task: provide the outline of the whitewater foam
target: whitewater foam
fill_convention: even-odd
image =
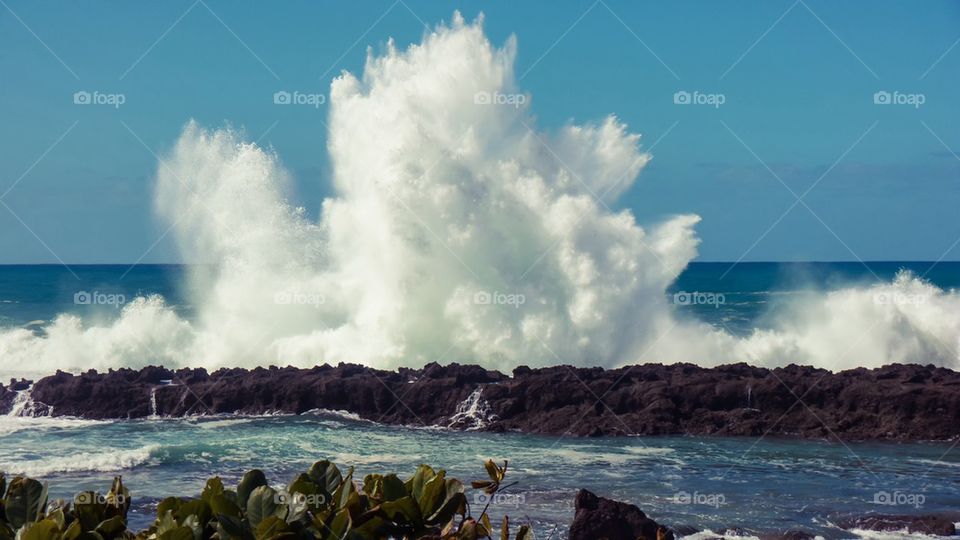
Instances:
[[[6,463],[0,463],[0,470],[35,477],[41,477],[57,473],[96,472],[108,472],[134,468],[148,463],[155,458],[160,445],[149,445],[138,448],[127,450],[118,450],[114,449],[102,452],[86,452],[69,455],[61,455],[34,461],[20,459]]]
[[[522,94],[514,79],[515,39],[498,49],[487,40],[480,21],[468,25],[459,14],[425,35],[421,43],[400,51],[391,41],[381,55],[370,52],[361,77],[344,73],[331,84],[328,146],[335,194],[323,201],[320,219],[312,221],[284,195],[290,178],[275,154],[244,140],[243,134],[230,128],[208,131],[191,121],[157,169],[156,211],[170,226],[185,261],[196,263],[189,277],[197,318],[184,321],[157,296],[129,301],[116,322],[103,324],[64,314],[45,326],[41,337],[26,329],[0,330],[0,353],[6,374],[23,365],[40,372],[148,365],[216,367],[357,362],[380,368],[420,365],[440,357],[459,358],[508,372],[518,365],[571,364],[617,366],[631,363],[692,361],[706,366],[738,361],[761,365],[810,364],[834,370],[909,361],[958,368],[960,297],[904,272],[888,283],[796,297],[771,325],[744,338],[679,315],[664,293],[697,253],[696,215],[673,216],[651,226],[639,226],[630,210],[612,212],[608,207],[632,186],[651,156],[641,150],[639,137],[613,116],[588,125],[567,125],[552,133],[538,132],[528,98],[515,107],[486,102],[476,96]]]
[[[482,399],[483,386],[479,386],[463,401],[457,405],[455,412],[450,418],[446,427],[453,428],[462,428],[468,431],[474,431],[482,429],[497,418],[488,403]]]

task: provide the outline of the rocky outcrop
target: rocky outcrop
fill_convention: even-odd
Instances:
[[[203,369],[172,370],[156,367],[75,374],[60,372],[36,382],[31,391],[33,401],[52,406],[53,414],[94,418],[134,418],[232,413],[259,414],[272,412],[298,414],[317,409],[348,411],[368,420],[389,424],[449,426],[455,428],[582,436],[684,434],[738,436],[780,435],[819,438],[913,440],[947,440],[960,434],[960,373],[932,366],[900,365],[836,372],[794,365],[771,370],[738,364],[709,368],[688,364],[650,364],[611,369],[560,366],[538,369],[519,367],[509,376],[472,365],[428,365],[420,369],[378,370],[350,363],[304,369],[290,368],[223,369],[210,373]],[[14,389],[0,386],[0,414],[9,408]]]
[[[569,531],[569,540],[669,540],[701,532],[696,528],[685,526],[670,526],[654,521],[635,505],[600,497],[589,491],[581,489],[575,498],[575,515]],[[890,533],[902,533],[917,534],[933,537],[949,537],[957,535],[955,523],[960,517],[958,513],[938,515],[885,515],[875,514],[838,520],[837,526],[848,531],[856,529]],[[812,531],[796,529],[779,532],[754,532],[732,527],[717,534],[716,538],[731,539],[755,536],[763,540],[811,540],[817,537]]]
[[[569,531],[569,540],[597,540],[601,539],[614,540],[674,540],[673,532],[648,517],[637,506],[600,497],[589,491],[581,489],[575,497],[575,515]]]

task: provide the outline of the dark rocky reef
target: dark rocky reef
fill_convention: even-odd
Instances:
[[[610,540],[674,540],[674,532],[646,516],[637,506],[600,497],[587,490],[581,489],[575,497],[575,515],[569,531],[569,540],[597,540],[603,538]]]
[[[655,521],[635,505],[604,498],[582,488],[575,497],[575,515],[569,530],[569,540],[670,540],[695,533],[697,529],[689,527],[671,527]],[[859,517],[840,520],[837,526],[846,530],[857,529],[892,533],[901,532],[931,536],[954,536],[958,533],[954,523],[956,515],[888,515],[872,514]],[[816,536],[813,532],[796,529],[779,532],[753,533],[732,526],[716,537],[734,539],[746,536],[757,536],[763,540],[813,540]]]
[[[351,364],[304,369],[290,368],[223,369],[210,373],[203,369],[170,370],[158,367],[72,374],[60,372],[35,382],[30,395],[35,402],[52,407],[53,415],[93,418],[143,418],[151,415],[174,416],[230,413],[259,414],[272,412],[299,414],[315,409],[348,411],[368,420],[389,424],[451,426],[457,428],[583,436],[684,434],[738,436],[779,435],[829,439],[948,440],[960,434],[960,373],[945,368],[896,364],[874,369],[862,368],[838,372],[794,365],[771,370],[738,364],[706,369],[692,364],[646,364],[610,370],[561,366],[538,369],[519,367],[509,376],[472,365],[428,365],[420,369],[379,370]],[[22,380],[0,388],[0,413],[9,410]]]

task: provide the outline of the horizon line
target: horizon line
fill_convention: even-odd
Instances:
[[[922,263],[929,264],[958,263],[960,260],[939,260],[905,259],[835,260],[810,259],[812,260],[762,260],[740,261],[716,260],[696,260],[689,262],[687,266],[697,264],[728,264],[736,266],[747,264],[825,264],[848,263],[860,264],[881,263]],[[133,268],[137,267],[160,266],[205,266],[216,265],[217,263],[154,262],[150,263],[110,262],[75,263],[41,262],[16,262],[12,263],[0,263],[0,267],[29,266],[68,267],[103,266],[124,266]]]

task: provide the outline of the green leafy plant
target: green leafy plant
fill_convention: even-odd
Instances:
[[[387,538],[461,540],[492,539],[495,533],[500,540],[510,540],[510,521],[506,516],[496,532],[487,513],[489,502],[477,518],[472,517],[464,486],[459,480],[447,477],[446,472],[422,464],[406,481],[393,474],[370,474],[358,483],[354,481],[352,467],[343,474],[333,462],[324,460],[316,463],[282,488],[271,487],[263,471],[253,470],[243,475],[235,489],[228,489],[219,477],[210,478],[197,498],[170,497],[158,502],[155,521],[146,530],[134,533],[127,529],[127,516],[131,503],[130,493],[118,476],[105,496],[95,492],[79,492],[72,502],[48,501],[46,484],[24,477],[16,477],[8,484],[0,472],[0,540],[107,540],[120,539],[143,540],[279,540],[284,539],[355,540]],[[489,479],[471,483],[472,488],[491,495],[502,489],[507,466],[488,461],[485,465]],[[532,532],[528,526],[521,526],[513,539],[533,540]]]

